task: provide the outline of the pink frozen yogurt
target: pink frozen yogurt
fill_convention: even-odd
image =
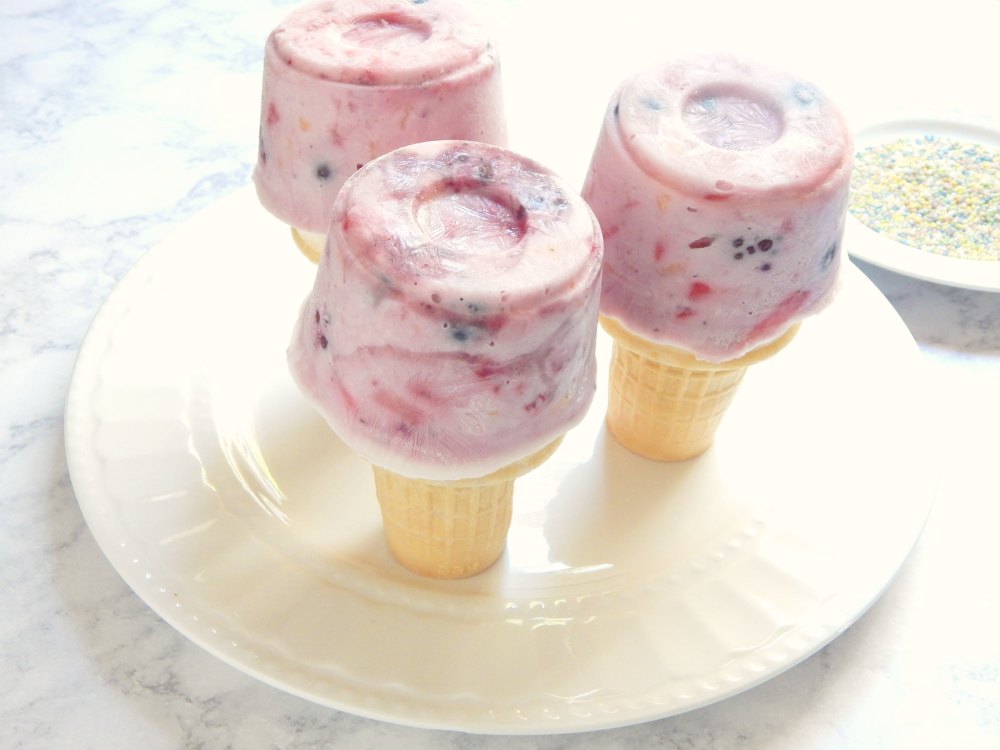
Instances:
[[[265,49],[259,153],[254,179],[262,206],[282,220],[301,231],[325,236],[334,199],[345,180],[366,162],[405,144],[442,139],[467,139],[506,145],[506,127],[497,52],[485,28],[455,0],[322,0],[294,10],[269,36]]]
[[[347,445],[376,465],[412,478],[440,480],[481,477],[545,447],[581,420],[595,392],[595,341],[603,247],[599,227],[589,207],[566,183],[535,162],[493,145],[461,141],[441,141],[405,147],[372,161],[349,180],[335,202],[327,245],[317,270],[314,288],[304,303],[289,349],[289,365],[295,380]]]
[[[714,363],[734,358],[781,335],[794,323],[819,310],[831,299],[838,273],[853,151],[852,140],[841,113],[815,86],[761,66],[725,57],[696,57],[669,62],[629,77],[612,97],[582,191],[602,225],[606,249],[601,312],[643,339],[687,350],[700,359]]]

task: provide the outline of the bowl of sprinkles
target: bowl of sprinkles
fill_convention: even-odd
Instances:
[[[856,134],[856,155],[851,187],[845,245],[850,255],[878,266],[914,277],[966,288],[1000,291],[1000,131],[989,124],[918,118],[885,122],[860,129]]]

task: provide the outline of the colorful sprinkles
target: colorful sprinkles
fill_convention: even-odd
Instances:
[[[935,135],[904,137],[865,148],[857,153],[851,185],[850,211],[861,223],[906,245],[933,253],[963,259],[1000,261],[1000,150],[976,143]]]

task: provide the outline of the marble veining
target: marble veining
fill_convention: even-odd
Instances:
[[[913,406],[939,418],[940,488],[924,537],[888,591],[859,622],[815,656],[762,685],[716,705],[645,725],[568,736],[498,737],[405,728],[326,709],[264,684],[219,661],[174,631],[128,588],[104,557],[80,514],[65,466],[62,413],[77,350],[97,309],[126,271],[173,227],[248,181],[256,151],[261,54],[265,35],[292,3],[285,0],[4,0],[0,10],[0,354],[0,747],[13,749],[354,748],[581,750],[647,748],[810,750],[954,747],[973,750],[1000,747],[1000,593],[990,577],[1000,564],[997,456],[1000,451],[1000,294],[948,288],[861,265],[899,311],[920,345],[932,384],[926,403]],[[710,45],[758,49],[780,18],[800,18],[798,5],[777,0],[692,7],[684,16],[627,0],[607,7],[478,0],[503,27],[502,50],[511,91],[540,112],[512,134],[516,143],[578,177],[560,135],[571,130],[595,134],[601,108],[618,68],[657,49],[689,47],[706,36],[691,29],[713,29]],[[986,94],[973,101],[975,72],[1000,68],[992,35],[1000,25],[1000,6],[990,0],[956,0],[940,13],[930,6],[848,0],[837,6],[824,34],[784,33],[809,72],[833,74],[832,93],[846,92],[849,110],[918,94],[953,109],[962,103],[981,110]],[[561,40],[562,56],[551,54],[553,25],[572,15],[572,32]],[[608,32],[599,53],[592,48],[599,28]],[[861,82],[849,79],[846,68],[866,71]],[[583,67],[588,86],[569,78]],[[724,16],[732,21],[720,29],[711,19]]]

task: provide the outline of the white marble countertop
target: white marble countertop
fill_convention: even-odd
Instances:
[[[853,627],[816,655],[758,687],[707,708],[632,727],[573,735],[505,737],[406,728],[345,714],[281,692],[220,662],[167,625],[130,590],[106,560],[83,520],[67,473],[63,437],[63,409],[77,350],[99,305],[137,259],[195,212],[248,182],[256,147],[262,43],[289,4],[259,0],[6,0],[0,7],[0,312],[0,429],[0,748],[411,748],[750,748],[827,750],[950,747],[968,750],[1000,747],[1000,554],[996,538],[1000,520],[1000,294],[949,288],[862,266],[896,308],[920,346],[933,386],[926,399],[946,405],[944,425],[926,437],[937,445],[942,480],[925,534],[887,592]],[[518,109],[538,114],[518,119],[511,144],[579,180],[590,154],[572,150],[573,143],[589,143],[611,87],[632,62],[686,46],[731,48],[796,59],[852,112],[928,106],[979,115],[996,113],[1000,5],[994,0],[956,0],[929,11],[914,3],[837,3],[837,18],[813,19],[809,3],[709,3],[700,11],[645,10],[628,0],[609,6],[549,2],[534,23],[527,23],[529,2],[482,2],[503,29],[505,77]],[[563,56],[551,54],[551,29],[571,15],[573,32],[560,41]],[[575,60],[590,65],[585,83],[570,73]],[[597,27],[611,40],[598,45]]]

